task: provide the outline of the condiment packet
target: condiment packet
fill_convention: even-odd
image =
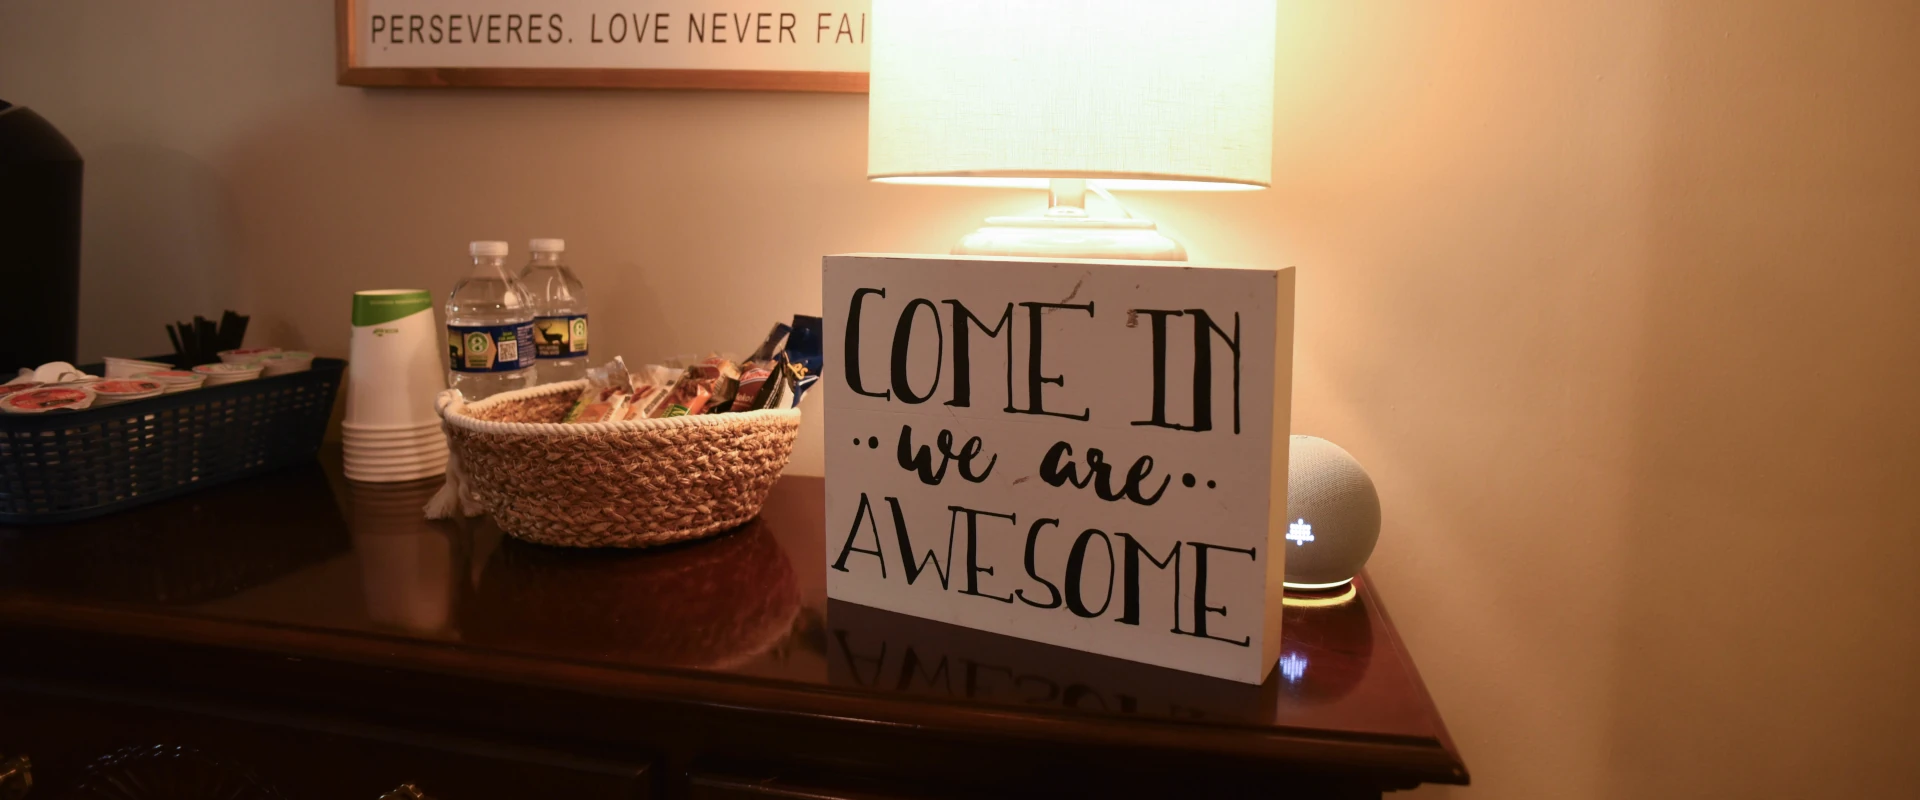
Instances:
[[[105,406],[158,396],[164,392],[165,388],[159,381],[148,379],[130,379],[106,379],[93,384],[89,387],[96,395],[95,406]]]
[[[296,351],[281,351],[260,356],[257,360],[263,367],[263,375],[272,376],[308,371],[314,358],[311,353]]]
[[[44,385],[36,381],[22,381],[3,385],[0,385],[0,397],[38,387]]]
[[[167,369],[143,373],[134,377],[160,382],[164,386],[166,393],[173,393],[200,388],[206,382],[206,376],[189,371]]]
[[[222,362],[228,364],[250,364],[267,355],[280,352],[278,347],[264,347],[262,348],[236,349],[218,352],[218,355]]]
[[[59,386],[31,389],[12,393],[0,398],[0,409],[8,413],[27,414],[43,413],[62,409],[77,410],[88,408],[94,403],[96,396],[90,389],[76,386]]]

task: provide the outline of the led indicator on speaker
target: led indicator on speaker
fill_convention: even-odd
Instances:
[[[1289,526],[1288,532],[1285,537],[1288,541],[1293,541],[1298,546],[1303,546],[1308,542],[1314,541],[1311,525],[1305,523],[1303,517]]]
[[[1308,664],[1308,660],[1295,653],[1289,652],[1278,663],[1282,673],[1286,680],[1291,683],[1297,682],[1303,678]]]

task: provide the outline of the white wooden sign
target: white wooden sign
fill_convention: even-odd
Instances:
[[[338,0],[339,83],[368,86],[544,86],[755,89],[866,92],[871,21],[870,0],[764,0],[748,5],[717,0],[375,0]]]
[[[1017,637],[1249,683],[1263,683],[1278,658],[1284,549],[1293,298],[1293,270],[1192,267],[1183,264],[847,254],[825,258],[824,308],[828,370],[826,568],[832,598]]]

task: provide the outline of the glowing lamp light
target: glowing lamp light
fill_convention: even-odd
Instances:
[[[883,182],[1048,188],[1051,204],[1045,216],[993,218],[954,248],[956,254],[1185,260],[1185,249],[1141,218],[1092,218],[1085,209],[1085,194],[1110,190],[1241,190],[1266,188],[1271,180],[1276,4],[1271,0],[1224,0],[1186,5],[1147,0],[985,0],[963,3],[920,0],[874,0],[869,105],[868,178]]]

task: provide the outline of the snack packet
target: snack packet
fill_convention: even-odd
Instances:
[[[787,342],[785,352],[792,364],[804,368],[800,375],[823,375],[823,327],[822,318],[815,316],[797,315],[793,317],[792,330]]]
[[[733,400],[727,410],[735,412],[750,410],[759,391],[772,373],[774,365],[771,359],[751,364],[742,371]]]
[[[797,407],[806,391],[820,380],[820,375],[805,375],[795,380],[792,385],[791,400],[789,406],[781,407]]]
[[[681,378],[683,371],[660,365],[649,364],[632,371],[630,378],[632,393],[622,419],[645,419],[653,417],[665,400],[671,387]]]
[[[696,365],[704,380],[711,374],[710,395],[705,412],[716,413],[730,410],[739,385],[740,371],[730,360],[717,356],[711,356]]]
[[[625,409],[632,393],[631,379],[622,357],[616,356],[614,360],[601,367],[590,368],[586,371],[588,383],[561,421],[567,423],[584,423],[622,420],[626,418]]]
[[[786,353],[776,356],[769,373],[746,410],[756,410],[785,407],[779,404],[783,397],[790,397],[793,384],[798,378],[795,366],[789,362]]]
[[[769,335],[758,348],[752,352],[744,363],[749,364],[756,364],[770,361],[783,340],[787,337],[792,328],[784,323],[776,323]]]
[[[662,418],[701,414],[709,403],[710,393],[704,384],[696,382],[693,386],[690,393],[677,401],[668,403],[665,412],[658,415]]]
[[[680,371],[661,365],[649,364],[631,372],[630,381],[634,389],[638,391],[642,386],[651,385],[663,388],[670,387],[680,376]]]
[[[649,419],[667,395],[667,387],[648,384],[637,387],[630,396],[621,416],[621,420]]]
[[[661,418],[700,413],[706,406],[711,395],[712,379],[703,377],[702,370],[689,366],[669,390],[660,404],[651,414],[651,418]]]
[[[630,393],[621,390],[617,387],[588,387],[562,421],[568,423],[585,423],[625,420],[625,410]]]
[[[710,413],[746,411],[752,407],[756,396],[773,369],[774,356],[793,329],[785,323],[775,323],[768,336],[739,367],[738,386],[729,404],[715,408]]]

